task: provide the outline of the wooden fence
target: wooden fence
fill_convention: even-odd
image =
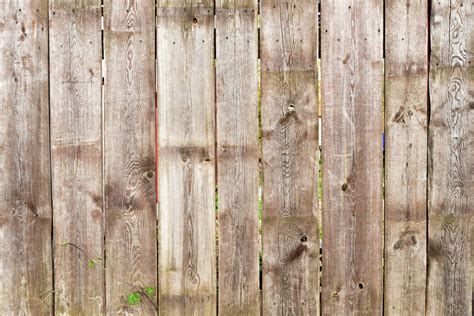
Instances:
[[[471,0],[321,0],[203,0],[0,0],[0,315],[90,315],[107,314],[214,315],[355,315],[472,315],[474,239],[474,65],[474,5]]]

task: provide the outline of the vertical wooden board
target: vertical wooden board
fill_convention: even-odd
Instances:
[[[55,285],[55,312],[62,314],[83,314],[96,315],[104,312],[104,272],[100,266],[92,268],[88,265],[89,260],[96,260],[99,264],[103,254],[102,175],[102,147],[101,72],[100,0],[73,3],[69,1],[56,0],[50,2],[49,12],[50,34],[50,83],[52,166],[53,222]]]
[[[426,279],[426,264],[427,224],[426,219],[427,195],[427,123],[428,85],[428,1],[405,0],[403,1],[388,1],[385,5],[385,204],[385,254],[384,309],[386,315],[394,315],[425,314]]]
[[[159,178],[159,269],[160,287],[159,299],[160,313],[164,315],[211,315],[216,313],[215,192],[215,145],[214,125],[215,107],[214,38],[214,0],[162,0],[158,2],[157,15],[157,67],[159,134],[158,164]]]
[[[471,0],[439,0],[432,2],[430,23],[431,31],[430,86],[431,114],[429,128],[429,153],[428,208],[429,222],[428,235],[428,280],[427,313],[431,315],[472,315],[471,244],[471,234],[474,203],[474,177],[472,141],[474,136],[474,68],[472,64],[474,53],[474,6]]]
[[[323,262],[322,297],[323,315],[362,314],[378,315],[382,313],[383,264],[382,151],[382,142],[383,40],[383,1],[379,0],[359,1],[344,0],[340,1],[321,1],[321,26],[322,113],[323,127],[322,131],[323,179]]]
[[[23,314],[46,315],[52,312],[51,212],[49,137],[48,94],[48,7],[45,1],[5,1],[0,1],[0,113],[0,303],[0,315],[16,315]]]
[[[259,273],[258,189],[259,183],[259,173],[258,158],[259,154],[258,135],[258,74],[257,63],[258,59],[257,18],[257,0],[236,1],[228,0],[217,0],[216,5],[216,44],[217,62],[216,66],[217,132],[217,159],[219,218],[219,278],[218,305],[220,315],[258,315],[260,310]]]
[[[157,289],[157,261],[155,175],[155,41],[154,33],[155,19],[155,4],[153,0],[139,1],[117,1],[104,1],[105,77],[105,102],[104,106],[105,118],[104,138],[105,142],[105,153],[104,157],[105,179],[106,251],[107,313],[116,314],[121,312],[150,314],[155,312],[157,299],[155,294],[147,296],[147,288]],[[141,304],[129,305],[127,298],[133,292],[141,294]]]
[[[263,201],[263,314],[280,315],[294,314],[315,315],[319,314],[319,232],[317,187],[318,165],[317,68],[318,37],[317,26],[317,2],[312,0],[282,2],[274,0],[265,0],[261,2],[262,16],[261,43],[261,84],[263,163],[264,182]]]

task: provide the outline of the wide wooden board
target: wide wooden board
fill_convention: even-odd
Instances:
[[[104,106],[104,149],[106,242],[106,298],[108,314],[130,313],[154,314],[157,306],[157,236],[155,178],[155,38],[154,34],[155,18],[155,2],[151,0],[135,1],[118,1],[104,1],[104,41],[106,74],[104,80],[105,101]],[[140,304],[129,304],[128,297],[134,293],[140,296]]]
[[[261,42],[261,96],[264,187],[263,192],[263,313],[267,315],[319,315],[319,231],[317,185],[318,164],[317,71],[318,37],[317,2],[312,0],[299,0],[285,1],[269,0],[261,2],[262,15]]]
[[[87,1],[75,3],[68,1],[56,0],[50,2],[49,12],[50,32],[50,76],[51,134],[53,213],[55,304],[55,313],[97,315],[104,312],[104,271],[100,266],[90,267],[89,260],[96,260],[100,264],[103,257],[102,161],[101,46],[100,25],[100,1]]]
[[[216,290],[215,171],[215,80],[214,57],[214,0],[159,0],[157,10],[157,74],[158,96],[158,137],[159,235],[159,306],[161,315],[212,315],[216,313]]]
[[[377,315],[382,314],[383,274],[383,239],[382,172],[382,112],[383,72],[383,0],[356,1],[348,0],[334,1],[324,0],[321,4],[321,46],[322,104],[323,216],[323,242],[322,315],[360,314]]]
[[[53,287],[52,276],[51,228],[52,224],[50,177],[48,81],[48,5],[46,1],[0,1],[0,200],[0,315],[46,315],[52,312]]]
[[[228,0],[217,0],[216,5],[216,79],[217,121],[217,175],[219,224],[219,246],[218,259],[219,273],[218,296],[219,315],[258,315],[260,310],[259,271],[258,193],[259,179],[258,108],[258,73],[257,64],[258,60],[257,19],[257,0],[236,1]]]
[[[427,158],[428,64],[428,0],[405,0],[403,1],[389,1],[385,3],[385,200],[384,205],[385,209],[384,310],[386,315],[425,315],[426,284],[427,206]]]
[[[472,161],[474,154],[473,148],[474,130],[474,68],[472,64],[474,57],[474,6],[471,0],[438,0],[431,3],[431,18],[430,23],[431,33],[430,82],[430,94],[431,114],[429,126],[429,156],[428,207],[429,224],[428,231],[428,278],[427,315],[472,315],[471,238],[474,209],[474,165]]]

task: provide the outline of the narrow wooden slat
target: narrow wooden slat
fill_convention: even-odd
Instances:
[[[101,47],[100,24],[100,1],[86,1],[74,3],[62,0],[55,0],[50,2],[49,14],[50,18],[50,84],[52,165],[53,219],[55,286],[55,312],[66,314],[83,314],[96,315],[104,312],[104,272],[100,266],[89,267],[88,260],[98,260],[103,257],[102,171],[101,92]]]
[[[105,77],[104,131],[105,151],[104,155],[105,183],[106,253],[106,291],[107,313],[113,315],[121,312],[151,314],[155,312],[156,306],[157,271],[155,165],[155,39],[154,35],[155,17],[155,4],[153,0],[139,1],[117,1],[104,1],[104,43],[106,72]],[[141,298],[140,304],[130,305],[127,297],[136,292]],[[145,293],[150,293],[148,298]]]
[[[294,0],[285,2],[273,0],[265,0],[261,2],[262,8],[261,51],[261,75],[263,163],[264,180],[263,205],[263,313],[270,315],[319,315],[319,235],[317,185],[318,167],[317,78],[317,2],[312,0]]]
[[[258,84],[257,55],[258,51],[257,30],[257,0],[234,1],[230,0],[217,0],[216,5],[216,40],[217,62],[216,66],[217,132],[217,165],[219,202],[219,300],[219,315],[258,315],[260,310],[259,275],[258,191],[259,181],[259,172],[258,159],[259,155],[258,132]]]
[[[52,313],[52,286],[51,229],[51,202],[50,179],[48,97],[48,6],[46,1],[0,1],[0,80],[0,315],[46,315]]]
[[[160,315],[212,315],[216,313],[215,193],[214,150],[215,81],[214,66],[214,0],[159,0],[157,11],[157,45],[158,67],[157,80],[158,88],[159,146],[158,151],[159,218],[160,226],[159,245]]]
[[[385,266],[384,309],[386,315],[425,315],[426,277],[426,264],[427,224],[426,220],[427,164],[427,149],[428,57],[428,1],[412,0],[388,1],[385,6],[385,202]]]
[[[474,152],[472,148],[474,135],[474,67],[472,63],[474,56],[474,6],[471,0],[440,0],[432,2],[430,23],[431,31],[430,86],[431,114],[429,128],[429,157],[428,212],[429,216],[428,263],[427,315],[472,315],[471,246],[471,234],[474,204],[474,165],[472,161]]]
[[[382,200],[382,141],[383,41],[383,0],[355,1],[350,0],[332,1],[326,0],[321,3],[321,28],[322,114],[323,126],[322,130],[323,180],[323,262],[322,297],[323,315],[363,314],[378,315],[382,314],[383,236],[382,221],[383,217]]]

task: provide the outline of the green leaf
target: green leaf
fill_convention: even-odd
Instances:
[[[90,259],[88,261],[88,267],[90,268],[94,268],[96,264],[96,262],[94,260]]]
[[[135,305],[141,302],[141,297],[139,293],[137,292],[133,292],[127,295],[127,301],[129,305]]]
[[[155,293],[155,291],[154,287],[146,287],[146,292],[149,297],[153,297]]]

